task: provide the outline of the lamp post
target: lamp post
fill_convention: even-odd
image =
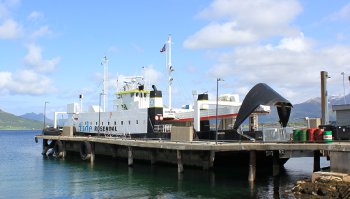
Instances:
[[[47,103],[50,103],[47,101],[45,101],[44,108],[44,118],[43,131],[45,129],[46,123],[46,107]]]
[[[343,77],[343,90],[344,100],[344,104],[346,104],[346,100],[345,89],[345,78],[344,80],[345,76],[344,78],[345,74],[344,72],[341,72],[341,74]]]
[[[218,137],[218,87],[219,81],[224,81],[223,79],[219,78],[217,78],[217,85],[216,92],[217,90],[216,97],[216,138],[215,136],[216,143],[217,145]]]

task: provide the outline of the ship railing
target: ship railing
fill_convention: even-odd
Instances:
[[[170,133],[171,131],[172,124],[163,124],[161,125],[154,125],[154,132],[157,133]]]

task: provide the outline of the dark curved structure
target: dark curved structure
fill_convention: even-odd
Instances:
[[[280,121],[279,121],[283,127],[286,127],[288,122],[292,106],[290,102],[275,91],[265,83],[259,83],[252,88],[248,93],[243,101],[239,111],[233,129],[237,130],[238,128],[250,114],[254,112],[256,108],[260,105],[276,106]]]

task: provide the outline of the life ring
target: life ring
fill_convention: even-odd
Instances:
[[[80,153],[82,160],[89,160],[91,157],[92,151],[92,147],[90,142],[86,141],[82,142],[81,141],[80,148]]]
[[[64,148],[63,144],[61,140],[57,140],[55,143],[54,148],[54,156],[60,158],[62,158],[64,155]]]

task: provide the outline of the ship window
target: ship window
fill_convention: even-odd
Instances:
[[[136,93],[136,97],[138,97],[138,93]]]
[[[102,124],[103,126],[103,121]]]
[[[144,97],[148,96],[146,95],[148,94],[144,93]]]
[[[131,121],[129,120],[128,122],[130,126],[131,122]]]
[[[108,125],[110,125],[110,122],[108,122]]]
[[[116,125],[116,121],[114,121],[114,125]]]
[[[121,121],[121,125],[123,125],[123,121]]]
[[[138,124],[138,120],[136,120],[136,124]]]
[[[98,125],[97,121],[96,124],[97,125]]]

